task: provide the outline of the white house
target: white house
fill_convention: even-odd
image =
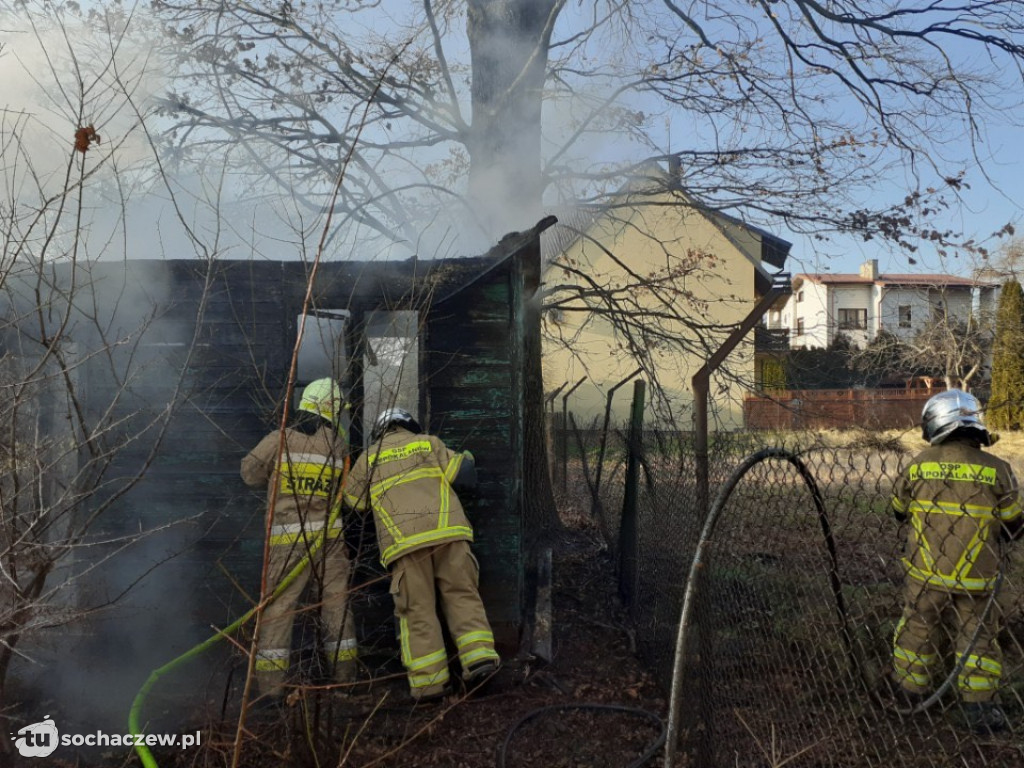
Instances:
[[[998,284],[946,274],[913,274],[879,273],[877,259],[864,262],[857,274],[802,273],[794,276],[792,294],[782,307],[770,310],[765,323],[771,329],[789,329],[792,347],[820,348],[829,346],[838,333],[843,333],[856,345],[863,346],[884,330],[902,337],[912,336],[939,315],[966,320],[969,316],[995,312],[998,296]]]

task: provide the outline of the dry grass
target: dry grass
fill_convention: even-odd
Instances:
[[[1024,476],[1024,432],[1015,432],[996,432],[998,439],[995,445],[989,449],[992,453],[1009,462],[1019,478]],[[922,440],[918,429],[912,430],[892,430],[882,433],[878,433],[879,438],[886,442],[899,442],[911,456],[926,447],[926,443]],[[836,435],[844,434],[837,431]]]

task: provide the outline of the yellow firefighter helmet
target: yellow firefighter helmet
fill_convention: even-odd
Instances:
[[[338,426],[343,411],[347,404],[344,399],[340,386],[332,378],[322,378],[310,382],[304,389],[298,406],[300,410],[318,415]]]

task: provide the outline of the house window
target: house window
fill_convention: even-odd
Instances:
[[[804,319],[799,317],[796,322],[796,335],[800,336],[804,334],[805,330]]]
[[[796,297],[796,303],[800,303],[803,302],[804,298],[804,292],[801,290],[797,292]]]
[[[912,327],[912,320],[911,305],[900,305],[898,308],[898,327],[907,329]]]
[[[844,330],[863,330],[867,328],[867,309],[838,309],[838,328]]]

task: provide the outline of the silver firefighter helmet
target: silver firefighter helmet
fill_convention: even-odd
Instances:
[[[939,445],[958,429],[965,428],[975,432],[979,441],[986,446],[992,444],[991,436],[980,417],[981,404],[974,395],[958,389],[953,389],[936,394],[927,401],[922,412],[922,437],[932,445]]]
[[[376,442],[394,425],[416,433],[422,432],[421,427],[411,413],[401,408],[390,408],[383,411],[377,416],[371,434],[371,441]]]

